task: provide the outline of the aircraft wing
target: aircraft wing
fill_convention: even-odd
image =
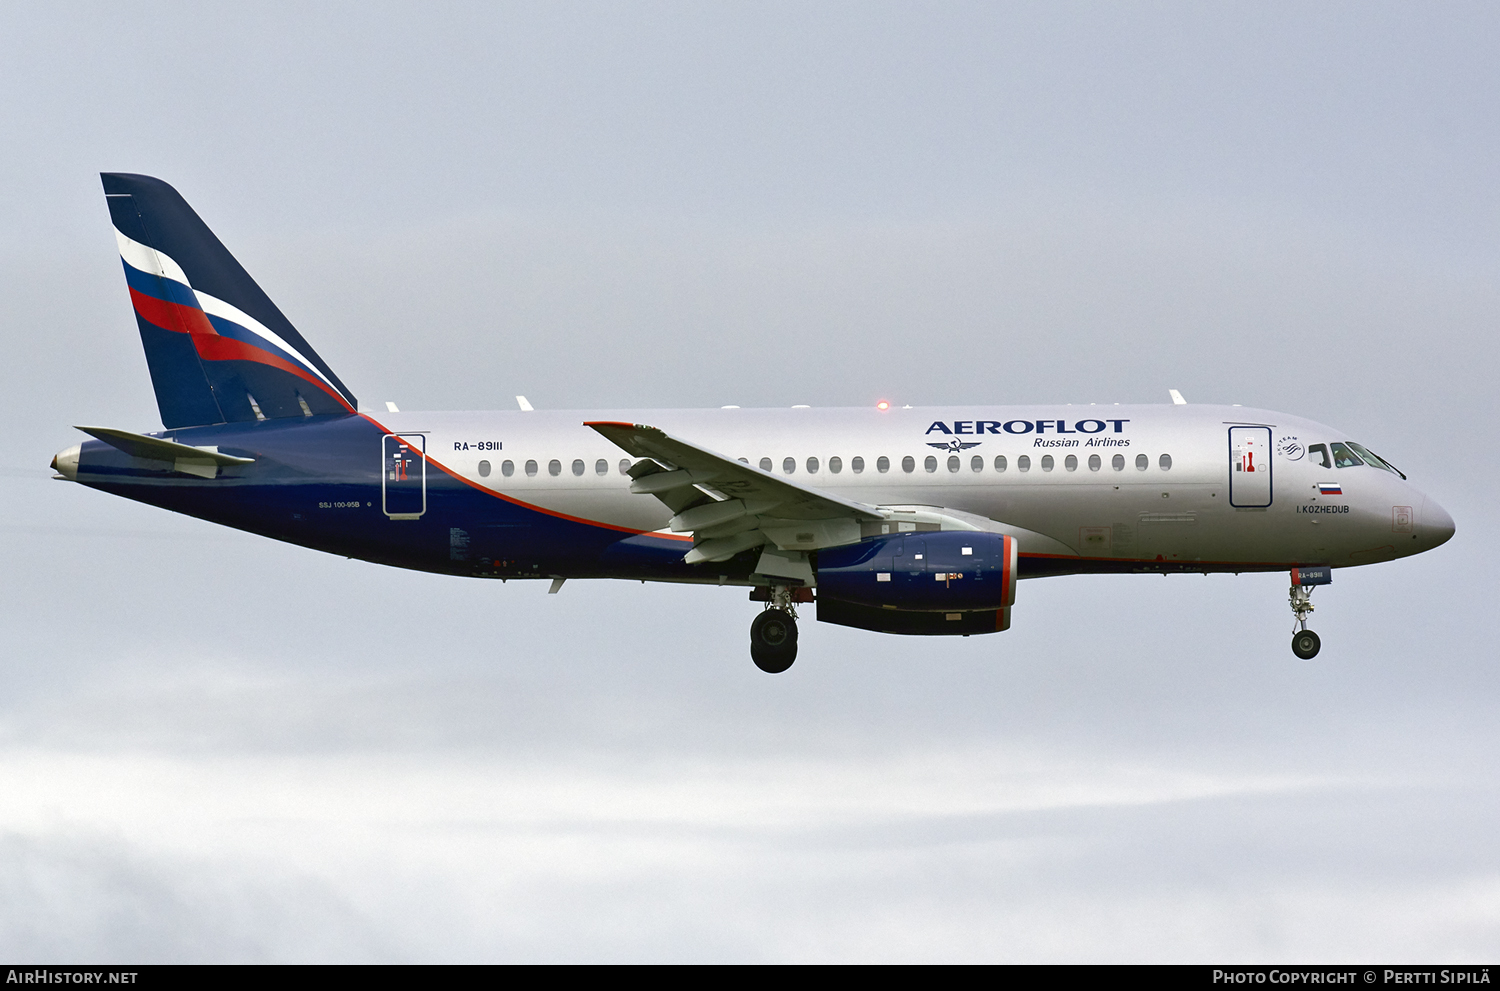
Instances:
[[[669,527],[676,532],[693,532],[694,546],[684,559],[689,563],[725,560],[742,551],[770,542],[783,550],[810,550],[859,540],[861,523],[887,519],[878,508],[806,487],[647,425],[605,421],[585,423],[632,456],[650,459],[631,468],[631,492],[654,495],[675,512]]]

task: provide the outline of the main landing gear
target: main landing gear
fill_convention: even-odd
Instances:
[[[752,661],[763,671],[773,674],[785,672],[796,660],[798,635],[793,592],[788,586],[774,586],[769,589],[767,606],[752,622],[750,632]]]
[[[1310,660],[1318,654],[1321,646],[1320,638],[1315,632],[1307,628],[1307,618],[1315,610],[1310,599],[1313,586],[1331,583],[1331,570],[1326,568],[1293,569],[1291,573],[1292,579],[1289,596],[1291,608],[1296,618],[1297,627],[1292,640],[1292,650],[1297,657],[1303,660]]]

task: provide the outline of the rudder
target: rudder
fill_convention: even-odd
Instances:
[[[168,428],[215,423],[354,412],[357,400],[171,185],[143,175],[102,173],[102,179],[163,423]]]

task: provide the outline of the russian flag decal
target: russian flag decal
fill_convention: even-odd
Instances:
[[[1341,485],[1334,483],[1318,483],[1317,488],[1320,495],[1343,495]]]

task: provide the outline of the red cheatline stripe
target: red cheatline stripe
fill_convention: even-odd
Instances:
[[[455,480],[486,494],[506,502],[553,517],[569,521],[629,534],[690,543],[692,539],[690,535],[662,534],[576,516],[533,504],[479,484],[440,462],[429,453],[426,458],[428,464],[432,465]],[[359,413],[361,417],[371,424],[381,429],[384,434],[396,433],[367,413]]]
[[[195,347],[202,358],[213,361],[232,360],[251,361],[273,367],[298,377],[322,390],[350,412],[356,411],[343,397],[323,382],[289,362],[251,344],[215,334],[211,336],[194,333],[191,337]]]
[[[130,296],[136,312],[144,319],[154,325],[173,332],[217,336],[217,332],[201,310],[164,300],[157,299],[130,288]]]
[[[170,331],[189,334],[199,355],[208,360],[246,360],[268,365],[290,373],[310,383],[329,395],[350,412],[355,411],[342,396],[319,379],[284,359],[252,344],[219,335],[203,312],[198,309],[148,296],[132,288],[130,294],[137,313],[149,323]]]

